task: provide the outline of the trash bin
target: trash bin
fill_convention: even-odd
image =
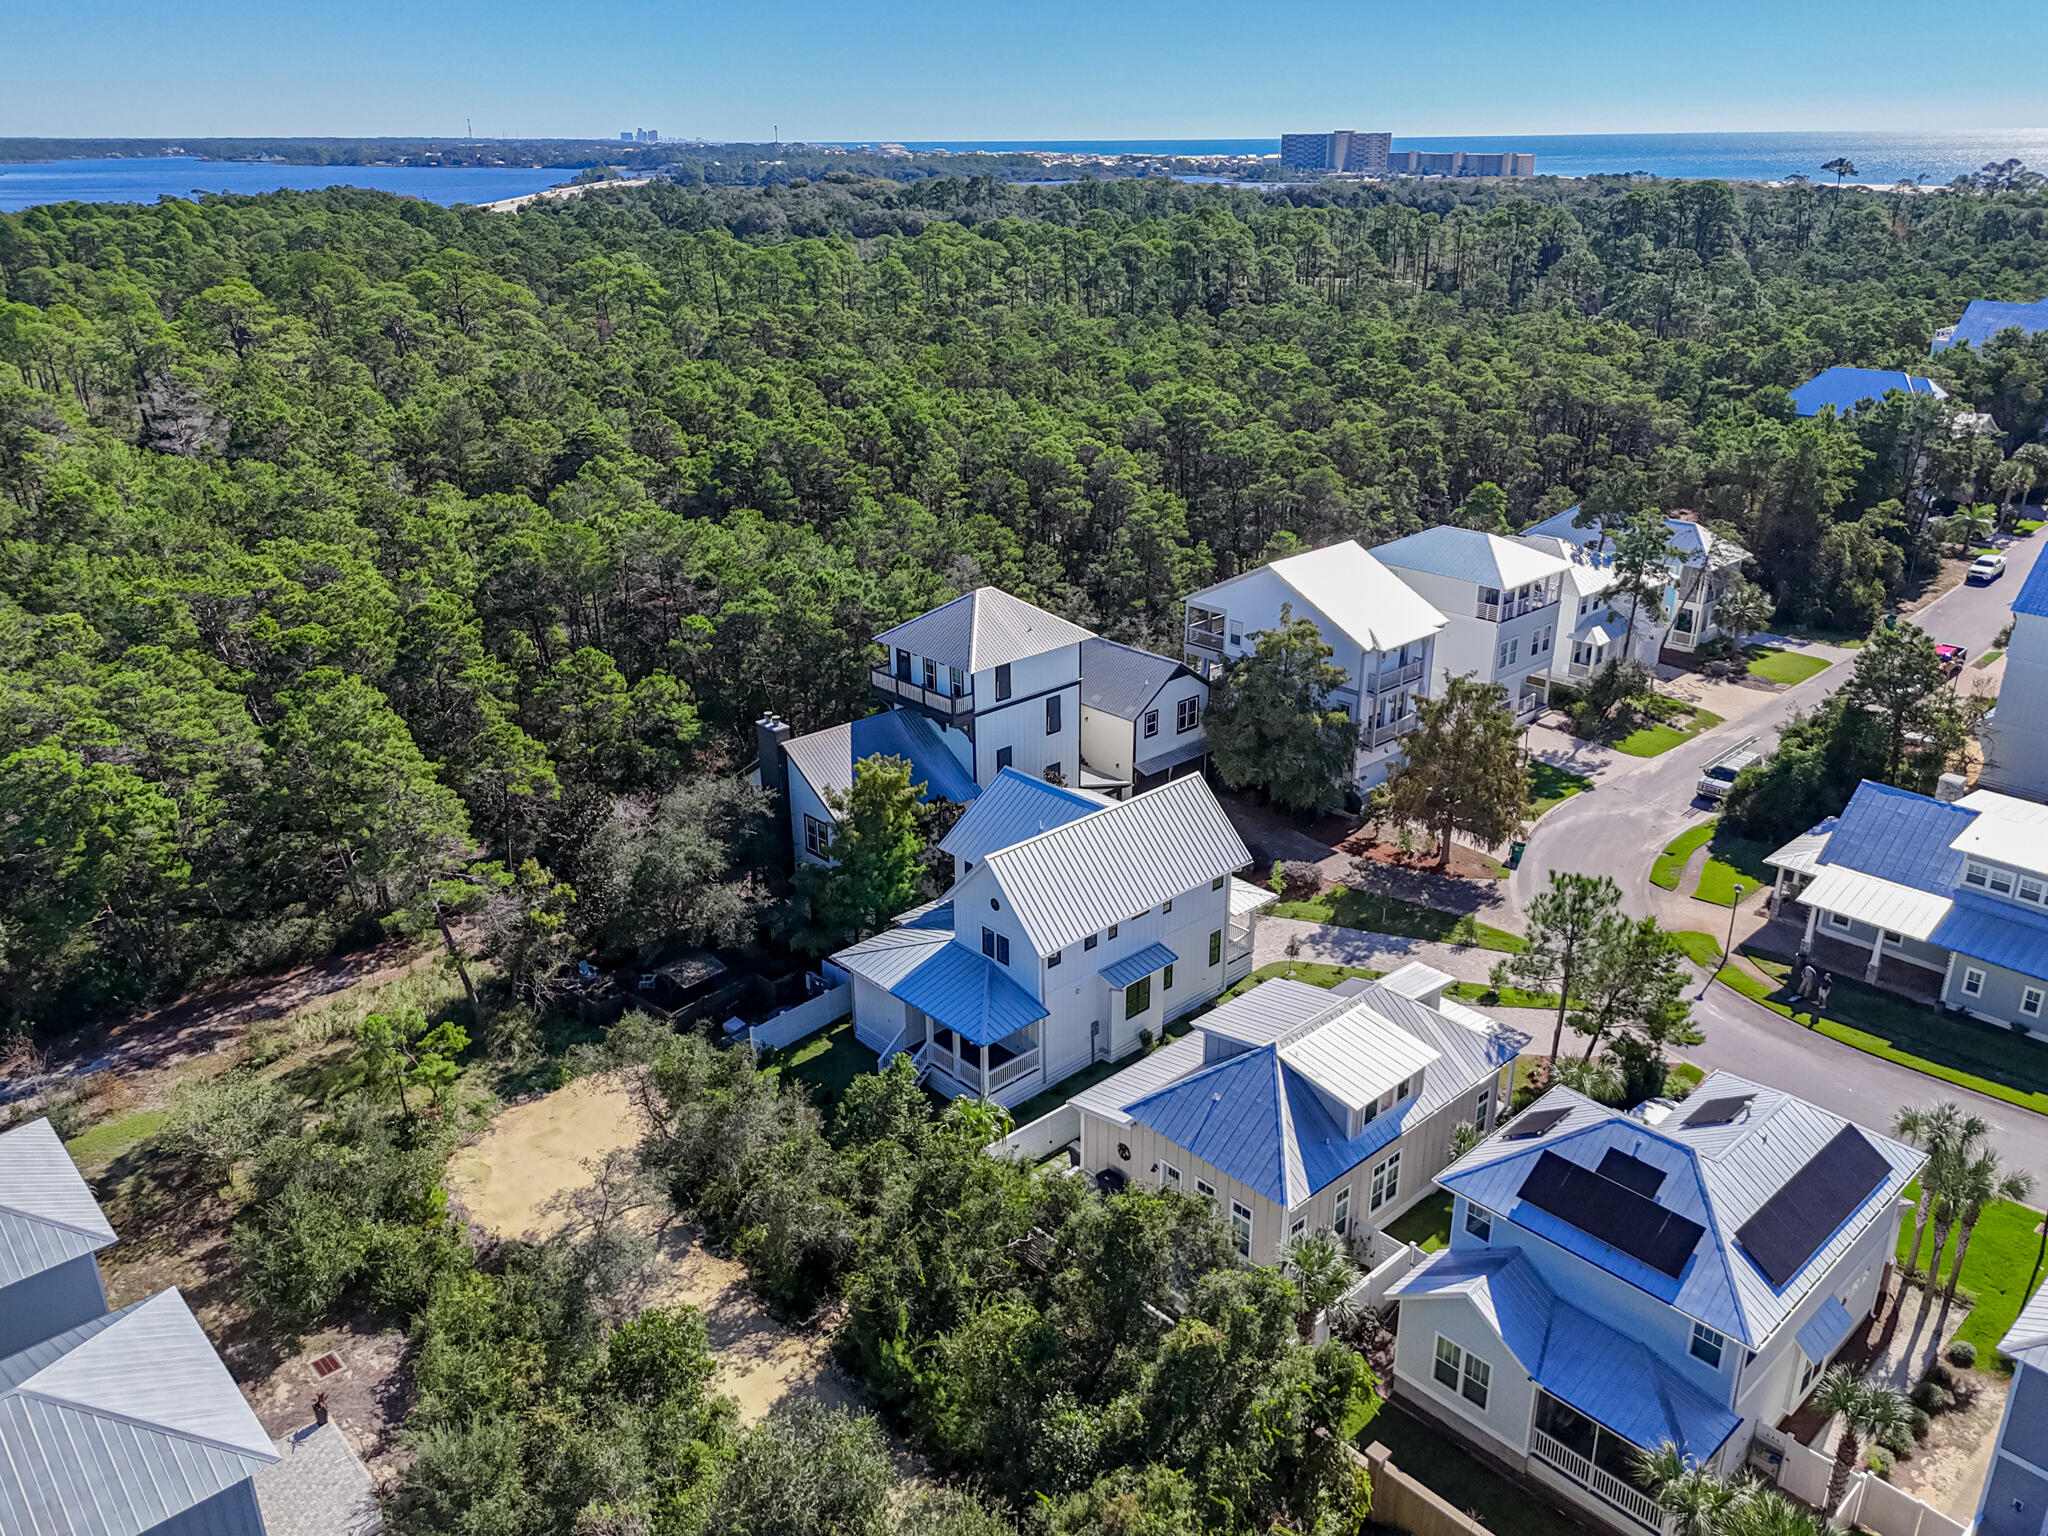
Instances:
[[[1517,869],[1527,844],[1523,841],[1512,841],[1510,847],[1510,857],[1508,861],[1508,867]]]

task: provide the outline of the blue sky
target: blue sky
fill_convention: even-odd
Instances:
[[[671,137],[815,139],[1052,139],[1272,137],[1284,128],[1381,127],[1405,135],[1833,128],[1923,130],[2041,126],[2048,118],[2033,72],[1986,63],[2001,36],[2032,51],[2042,34],[2041,0],[1866,0],[1824,11],[1752,0],[1700,5],[1661,0],[1474,0],[1220,5],[1201,0],[1052,0],[1032,6],[869,0],[864,6],[793,0],[715,7],[631,0],[573,6],[556,0],[324,0],[102,0],[85,11],[40,0],[0,0],[0,135],[460,134],[467,116],[480,136],[605,136],[646,124]],[[1967,50],[1983,67],[1945,68]]]

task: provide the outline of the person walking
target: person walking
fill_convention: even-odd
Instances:
[[[1831,973],[1823,973],[1819,983],[1814,1005],[1815,1009],[1823,1009],[1827,1007],[1833,984],[1833,979]]]
[[[1788,1001],[1792,1004],[1797,1004],[1801,999],[1812,995],[1816,985],[1816,971],[1810,961],[1800,967],[1797,974],[1797,987]]]

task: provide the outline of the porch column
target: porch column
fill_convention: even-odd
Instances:
[[[1877,982],[1884,949],[1884,928],[1877,926],[1873,940],[1870,959],[1865,969],[1865,982],[1873,984]]]
[[[1781,867],[1777,870],[1769,910],[1774,916],[1780,911],[1782,907],[1787,870]]]
[[[984,1099],[989,1098],[989,1058],[991,1047],[987,1043],[979,1046],[980,1064],[980,1096]]]
[[[1810,904],[1804,932],[1804,945],[1810,954],[1814,938],[1818,912],[1818,908]]]

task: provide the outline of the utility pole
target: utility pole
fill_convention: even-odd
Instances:
[[[473,127],[472,120],[466,116],[465,122],[466,130],[466,139],[473,141]]]

